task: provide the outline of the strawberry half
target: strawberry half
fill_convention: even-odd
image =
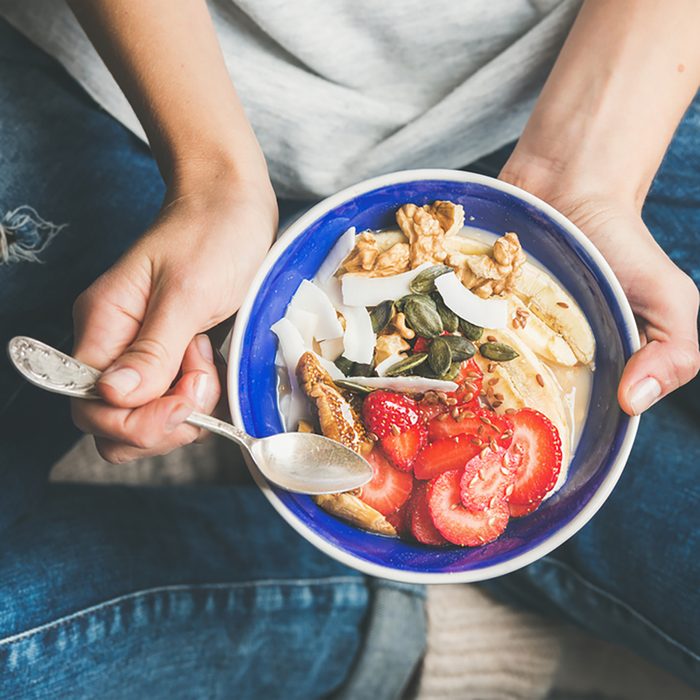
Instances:
[[[375,447],[366,459],[373,466],[373,478],[361,488],[359,498],[379,512],[386,516],[395,512],[407,501],[411,493],[413,485],[413,479],[411,475],[396,469],[390,464],[379,448]]]
[[[479,453],[482,447],[473,444],[471,436],[463,435],[454,438],[438,440],[426,446],[417,456],[413,465],[415,478],[423,480],[429,480],[447,471],[464,467],[468,461]]]
[[[513,427],[513,439],[508,452],[509,463],[514,466],[515,474],[512,493],[509,498],[514,515],[525,515],[535,509],[556,483],[561,467],[562,457],[560,436],[557,429],[546,416],[531,408],[523,408],[512,415]]]
[[[416,402],[410,398],[396,393],[378,390],[370,393],[364,401],[362,409],[362,417],[366,429],[381,438],[396,432],[404,432],[419,422],[419,415]]]
[[[423,449],[427,441],[427,429],[424,424],[420,423],[397,435],[391,433],[380,439],[380,443],[385,454],[395,467],[403,471],[410,471],[418,453]]]
[[[423,544],[438,546],[450,543],[443,537],[435,526],[430,511],[427,498],[428,482],[419,482],[414,485],[414,490],[409,502],[410,514],[410,530],[417,541]]]
[[[429,422],[429,436],[431,440],[435,440],[453,437],[460,435],[469,435],[477,437],[487,446],[493,438],[498,446],[506,449],[511,444],[513,424],[509,416],[497,414],[488,409],[471,406],[459,406],[459,416],[456,420],[452,416],[442,417],[437,417]]]
[[[442,474],[429,484],[428,493],[428,505],[434,524],[443,537],[454,544],[473,547],[482,545],[497,539],[507,527],[509,516],[508,506],[505,501],[499,501],[491,507],[476,511],[465,508],[461,502],[460,485],[462,470],[451,470]]]
[[[410,498],[396,511],[385,516],[388,522],[393,525],[400,537],[405,537],[411,535],[410,522],[412,507],[412,498]]]
[[[470,460],[467,464],[460,480],[461,498],[462,504],[469,510],[480,510],[494,506],[498,502],[506,502],[512,490],[512,485],[515,478],[515,470],[509,466],[505,450],[499,450],[495,452],[489,450],[482,456],[478,455]]]

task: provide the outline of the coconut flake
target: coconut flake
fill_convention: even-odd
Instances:
[[[333,380],[344,379],[346,378],[346,375],[331,361],[317,355],[316,356],[321,366],[322,366]]]
[[[396,363],[400,361],[406,357],[405,353],[394,353],[387,357],[383,361],[376,365],[375,370],[378,376],[381,377],[385,376],[385,371]]]
[[[432,390],[437,391],[451,392],[457,390],[457,386],[456,382],[421,377],[417,376],[402,376],[398,377],[347,377],[348,381],[374,389],[387,389],[400,392],[413,393],[421,393]]]
[[[312,336],[318,340],[342,337],[343,329],[337,317],[336,311],[326,293],[312,282],[308,280],[302,280],[289,305],[312,315],[316,317],[316,326]]]
[[[290,304],[284,317],[291,322],[291,323],[299,333],[304,343],[308,348],[312,347],[314,336],[318,323],[318,318],[316,315],[304,310],[296,305]]]
[[[364,364],[370,364],[373,359],[376,337],[373,331],[370,315],[364,306],[344,307],[342,311],[345,321],[345,330],[343,338],[344,347],[343,356],[352,362]]]
[[[332,339],[320,341],[319,344],[322,358],[326,359],[332,362],[336,360],[343,352],[344,348],[344,343],[343,338],[335,338],[337,339]]]
[[[355,246],[355,237],[356,231],[355,227],[350,227],[339,237],[322,264],[318,270],[316,277],[319,282],[324,282],[334,274],[344,259],[348,256]]]
[[[435,286],[447,307],[460,317],[478,326],[491,329],[506,328],[508,319],[508,302],[504,299],[483,299],[474,294],[463,285],[454,272],[439,276],[435,281]]]
[[[426,262],[414,269],[407,272],[385,277],[370,277],[361,274],[349,273],[342,276],[342,293],[343,303],[348,306],[356,307],[360,306],[369,307],[375,306],[386,300],[395,300],[410,293],[409,285],[414,278],[425,269],[432,266],[431,263]]]

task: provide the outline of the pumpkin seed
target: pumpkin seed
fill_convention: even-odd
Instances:
[[[444,341],[448,343],[452,352],[452,357],[453,361],[459,362],[470,359],[476,352],[476,348],[472,342],[461,336],[446,335],[441,337]]]
[[[385,376],[390,377],[394,377],[406,374],[423,364],[428,357],[428,353],[417,353],[399,361],[390,366],[385,372]]]
[[[354,363],[341,355],[334,362],[335,366],[342,372],[347,376],[353,376],[353,369]]]
[[[490,360],[501,362],[511,361],[520,355],[510,346],[504,343],[492,342],[487,342],[480,345],[479,350],[482,356]]]
[[[444,374],[439,377],[442,380],[447,381],[451,381],[457,378],[461,368],[461,362],[452,362],[448,370]]]
[[[372,392],[373,388],[356,383],[351,381],[345,380],[335,380],[335,384],[339,387],[358,394],[368,394]]]
[[[459,317],[447,307],[437,293],[433,297],[438,313],[442,321],[444,330],[453,333],[457,331],[459,326]]]
[[[372,364],[353,363],[352,376],[356,376],[367,377],[375,376],[374,368]]]
[[[476,341],[482,336],[483,332],[483,328],[471,323],[465,319],[459,318],[459,328],[462,334],[468,339],[472,341]]]
[[[387,300],[374,307],[370,313],[370,317],[374,333],[377,334],[384,330],[393,316],[394,312],[394,302],[391,300]]]
[[[443,330],[443,324],[441,318],[436,309],[434,303],[430,299],[430,304],[414,299],[410,299],[405,303],[403,311],[405,316],[407,325],[412,329],[420,336],[427,338],[432,338],[438,336]]]
[[[425,269],[412,280],[409,287],[412,292],[422,294],[426,294],[435,290],[435,278],[452,271],[452,268],[442,264],[438,264]]]
[[[426,304],[432,308],[436,308],[434,300],[430,296],[423,294],[408,294],[401,298],[395,302],[396,310],[400,312],[404,311],[406,304],[410,301],[414,301]]]
[[[445,337],[439,337],[434,340],[429,347],[428,356],[428,361],[433,372],[437,375],[442,375],[448,371],[452,363],[452,353],[451,348]]]

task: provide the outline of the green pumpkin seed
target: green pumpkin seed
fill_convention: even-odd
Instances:
[[[504,343],[492,342],[487,342],[480,345],[479,350],[482,356],[492,361],[503,362],[509,361],[519,356],[519,354],[510,346]]]
[[[403,312],[405,316],[407,325],[412,329],[420,336],[427,338],[432,338],[438,336],[443,330],[443,323],[431,299],[431,305],[415,299],[411,299],[405,303]]]
[[[425,304],[434,309],[437,309],[434,300],[430,296],[423,294],[408,294],[395,302],[396,310],[400,312],[404,311],[406,304],[411,301]]]
[[[433,372],[438,376],[443,374],[448,371],[452,363],[452,352],[449,344],[444,337],[439,337],[434,340],[429,347],[428,356],[428,361]]]
[[[370,313],[370,317],[374,333],[377,334],[384,330],[393,316],[394,312],[394,302],[391,300],[386,300],[373,308]]]
[[[468,339],[472,341],[479,340],[483,333],[483,328],[473,324],[466,320],[459,317],[459,328],[462,334]]]
[[[459,326],[459,317],[447,307],[437,293],[433,297],[439,315],[442,321],[444,330],[453,333],[457,331]]]
[[[412,292],[422,294],[426,294],[435,290],[435,279],[444,274],[451,272],[452,268],[442,264],[438,264],[425,269],[412,280],[409,287]]]
[[[428,353],[417,353],[399,361],[390,366],[385,372],[385,377],[394,377],[407,374],[424,363],[428,357]]]
[[[334,383],[339,387],[358,394],[367,394],[371,393],[374,389],[370,387],[358,384],[354,382],[346,380],[335,380]]]
[[[459,374],[461,367],[461,362],[452,362],[448,370],[444,374],[439,377],[442,380],[447,381],[451,381],[457,378]]]
[[[453,361],[459,362],[470,359],[476,352],[476,348],[472,342],[461,336],[446,335],[441,337],[444,341],[448,343],[452,352],[452,357]]]
[[[368,377],[375,376],[374,368],[372,364],[353,363],[352,376]]]
[[[335,366],[342,372],[347,376],[353,376],[353,371],[354,363],[341,355],[334,362]]]

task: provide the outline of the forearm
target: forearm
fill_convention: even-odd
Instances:
[[[613,195],[640,207],[676,128],[700,83],[700,46],[696,30],[700,23],[700,2],[692,0],[589,0],[584,5],[564,46],[514,153],[501,176],[543,196],[554,188],[560,193],[570,190],[604,200]]]
[[[69,4],[133,107],[143,126],[164,178],[170,188],[178,189],[181,182],[200,177],[232,179],[257,186],[269,183],[264,159],[228,74],[204,0],[150,0],[146,3],[129,0],[69,0]]]

